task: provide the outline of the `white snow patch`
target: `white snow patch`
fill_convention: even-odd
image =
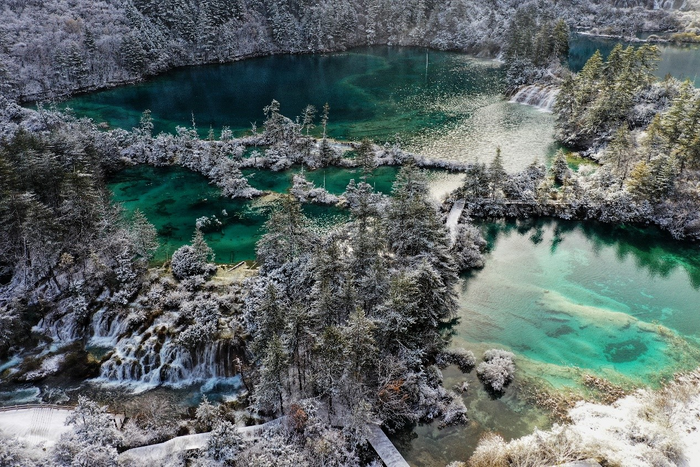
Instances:
[[[57,373],[59,370],[61,365],[65,359],[65,354],[58,354],[43,360],[40,368],[27,373],[24,378],[28,381],[31,381],[40,378]]]
[[[36,408],[20,409],[0,412],[0,430],[7,435],[15,437],[29,445],[38,446],[40,445],[49,446],[53,445],[63,433],[70,431],[70,427],[65,425],[66,420],[71,411],[49,407]]]

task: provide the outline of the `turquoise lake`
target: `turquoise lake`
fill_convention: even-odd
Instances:
[[[663,43],[657,43],[661,59],[658,64],[656,75],[660,78],[670,75],[682,80],[689,79],[696,84],[696,88],[700,83],[700,44],[674,45]],[[605,58],[618,42],[618,40],[578,35],[573,35],[568,63],[570,68],[575,71],[580,71],[593,53],[599,49]],[[635,46],[641,45],[634,42]],[[630,45],[628,42],[623,45]]]
[[[516,353],[518,374],[550,389],[581,388],[581,377],[588,372],[628,388],[657,384],[675,372],[700,366],[700,254],[697,246],[678,242],[652,229],[547,220],[482,224],[490,245],[485,267],[461,279],[459,320],[452,326],[452,346],[469,348],[479,357],[487,348],[506,348]],[[160,131],[172,131],[176,125],[188,125],[193,114],[201,131],[228,125],[242,133],[255,121],[262,123],[262,109],[273,97],[282,103],[282,112],[294,117],[309,102],[320,108],[327,100],[331,107],[330,135],[341,140],[371,137],[379,141],[393,141],[398,134],[404,146],[430,156],[464,161],[489,160],[500,145],[509,171],[523,168],[536,156],[543,160],[554,152],[552,115],[526,106],[508,103],[501,97],[503,72],[498,63],[453,53],[376,46],[340,54],[268,57],[227,64],[176,70],[142,84],[81,96],[66,103],[77,112],[127,129],[136,124],[143,109],[151,108]],[[254,249],[275,194],[251,201],[225,200],[203,177],[182,169],[134,167],[117,174],[110,185],[115,197],[129,212],[139,207],[159,231],[162,246],[157,257],[162,260],[191,238],[197,217],[216,215],[223,227],[205,235],[222,263],[254,259]],[[473,373],[464,375],[449,367],[445,372],[446,388],[466,379],[471,385],[464,397],[471,418],[468,426],[439,429],[432,423],[394,437],[399,449],[413,466],[438,466],[468,458],[482,433],[495,430],[508,439],[530,433],[534,427],[545,428],[551,423],[546,414],[526,402],[516,384],[508,388],[502,398],[489,397]],[[696,48],[664,47],[659,74],[669,70],[677,77],[689,77],[699,55]],[[331,169],[305,173],[317,185],[341,194],[350,179],[360,177],[355,170]],[[296,168],[284,173],[245,171],[253,186],[278,194],[288,189]],[[598,47],[612,48],[614,42],[579,38],[573,41],[571,63],[574,68]],[[335,208],[306,207],[320,229],[347,218],[345,213]],[[370,181],[380,191],[389,193],[396,169],[381,168]],[[438,173],[431,175],[436,193],[441,193],[456,180]]]
[[[312,104],[319,110],[315,124],[320,125],[320,112],[325,102],[331,107],[328,134],[335,139],[352,140],[370,138],[380,143],[399,140],[404,148],[439,159],[491,161],[500,145],[506,166],[510,170],[521,170],[537,157],[543,160],[553,155],[557,148],[553,139],[553,116],[530,107],[509,103],[502,97],[504,69],[497,61],[476,58],[453,52],[428,51],[424,49],[389,47],[369,47],[338,54],[269,56],[227,64],[196,67],[175,70],[139,84],[79,96],[62,104],[73,109],[76,114],[126,129],[136,126],[144,109],[151,109],[156,131],[174,132],[176,126],[191,126],[193,116],[200,132],[205,135],[211,126],[216,132],[227,125],[241,135],[249,132],[254,121],[260,129],[264,119],[263,108],[276,98],[281,104],[281,112],[292,118],[300,114],[306,105]]]
[[[581,380],[584,373],[602,377],[628,389],[649,385],[654,387],[677,372],[696,368],[700,363],[700,256],[697,245],[675,242],[656,230],[551,220],[532,220],[494,223],[481,225],[490,243],[485,267],[462,277],[459,320],[453,328],[452,346],[471,349],[478,358],[489,348],[504,348],[515,352],[518,376],[536,379],[540,386],[554,390],[566,388],[582,390]],[[471,384],[463,399],[469,410],[470,422],[466,427],[449,427],[441,430],[434,424],[419,426],[412,432],[397,436],[400,449],[412,466],[444,465],[455,459],[466,460],[485,431],[496,431],[508,439],[548,427],[551,423],[542,411],[526,403],[517,386],[507,388],[502,398],[494,399],[484,390],[473,373],[465,376],[450,367],[445,373],[445,388],[466,380]]]

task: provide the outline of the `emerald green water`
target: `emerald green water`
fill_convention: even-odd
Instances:
[[[216,254],[216,262],[229,263],[255,259],[255,244],[262,234],[262,229],[274,201],[274,195],[254,200],[232,200],[221,196],[219,188],[208,184],[204,177],[188,170],[174,167],[160,168],[137,166],[118,172],[112,179],[109,187],[114,194],[114,201],[123,205],[128,214],[139,208],[157,229],[160,245],[154,259],[163,262],[179,247],[190,242],[195,229],[197,218],[215,216],[222,223],[222,227],[205,232],[205,238]],[[252,184],[264,190],[284,193],[291,184],[292,172],[246,171],[248,175],[255,172],[251,179]],[[334,207],[304,205],[304,211],[321,227],[347,219],[347,212]],[[351,172],[343,173],[343,169],[329,169],[329,178],[339,180],[345,177],[351,178]],[[381,186],[393,180],[394,171],[385,170],[380,178]]]
[[[505,348],[516,353],[517,379],[525,377],[536,378],[546,387],[582,389],[580,377],[587,372],[628,388],[644,385],[654,386],[677,371],[693,369],[700,365],[700,257],[697,246],[673,241],[657,231],[628,227],[617,227],[588,223],[546,220],[484,224],[490,248],[484,268],[463,277],[460,296],[459,322],[453,328],[452,346],[469,348],[479,357],[488,348]],[[484,431],[497,431],[507,438],[517,437],[550,425],[542,412],[524,402],[515,385],[508,388],[501,399],[494,399],[485,392],[473,374],[464,377],[452,368],[445,373],[446,388],[466,379],[472,384],[464,399],[469,410],[470,422],[467,426],[438,430],[435,424],[416,427],[412,441],[403,440],[401,451],[413,466],[444,465],[453,460],[467,460]]]
[[[656,75],[660,78],[670,75],[682,80],[690,79],[696,86],[700,85],[700,45],[695,44],[683,45],[657,44],[661,54],[661,59],[658,64]],[[588,60],[598,48],[605,58],[619,41],[617,40],[596,37],[573,35],[570,46],[569,67],[575,71],[580,71]]]
[[[62,104],[72,108],[76,114],[107,122],[112,126],[130,129],[138,124],[141,113],[148,108],[152,111],[156,131],[173,132],[177,125],[190,126],[194,115],[197,126],[204,135],[211,126],[218,132],[225,125],[242,134],[248,132],[253,121],[260,129],[264,119],[263,108],[276,98],[281,104],[281,113],[294,118],[309,103],[320,109],[326,101],[330,106],[329,135],[337,139],[358,140],[367,137],[380,142],[400,140],[405,148],[431,157],[467,161],[490,161],[500,145],[507,169],[524,169],[536,156],[543,160],[555,152],[552,134],[552,116],[529,107],[508,103],[503,97],[503,69],[499,63],[455,53],[412,48],[370,47],[343,53],[320,55],[283,55],[252,59],[229,64],[194,67],[175,70],[143,83],[79,96]]]

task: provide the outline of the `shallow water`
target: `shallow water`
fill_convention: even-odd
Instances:
[[[222,263],[234,263],[239,261],[255,259],[255,246],[263,232],[262,228],[274,203],[274,195],[252,200],[232,200],[221,196],[219,188],[209,184],[205,177],[185,169],[176,167],[160,168],[137,166],[118,172],[111,180],[109,187],[114,194],[114,201],[121,204],[129,215],[139,208],[157,229],[160,245],[154,259],[159,262],[168,259],[177,248],[190,242],[198,218],[215,216],[223,224],[218,228],[205,231],[205,238],[216,254],[216,261]],[[333,168],[314,171],[305,171],[305,176],[319,187],[325,185],[330,193],[341,194],[351,179],[359,180],[361,175],[358,170]],[[283,172],[244,170],[252,186],[267,191],[284,194],[291,185],[292,174],[299,172],[300,167]],[[316,226],[322,228],[347,219],[348,212],[331,206],[304,205],[304,211],[314,222]],[[368,182],[381,192],[389,193],[398,169],[393,167],[381,167],[368,177]],[[447,181],[454,180],[454,176],[438,173],[433,176]]]
[[[655,386],[678,371],[696,368],[700,363],[700,256],[696,245],[675,242],[656,230],[550,220],[531,220],[483,224],[491,248],[484,268],[463,277],[460,296],[459,322],[453,328],[452,346],[470,348],[478,358],[488,348],[505,348],[515,353],[518,377],[537,378],[544,387],[583,389],[581,377],[587,373],[603,377],[628,388],[644,385]],[[501,400],[492,400],[470,373],[471,388],[464,397],[471,421],[466,427],[438,430],[434,424],[416,428],[417,438],[401,449],[412,465],[443,465],[455,459],[467,460],[484,430],[492,430],[510,438],[530,433],[535,426],[542,428],[549,424],[542,413],[519,399],[515,388],[509,387]],[[466,378],[451,368],[446,374],[446,388]]]

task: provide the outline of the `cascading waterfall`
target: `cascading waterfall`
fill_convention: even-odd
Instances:
[[[78,323],[73,314],[67,314],[61,315],[54,313],[43,318],[31,331],[48,336],[54,343],[61,344],[66,344],[80,339],[82,335],[82,331],[83,327]]]
[[[91,322],[92,336],[89,341],[89,345],[97,347],[114,347],[120,336],[124,335],[127,331],[129,326],[129,322],[128,318],[120,314],[110,312],[108,308],[102,308],[93,315]]]
[[[102,364],[100,378],[107,381],[156,385],[162,384],[179,386],[214,378],[224,378],[236,375],[238,371],[237,361],[238,349],[228,340],[221,339],[213,342],[203,343],[192,349],[187,348],[178,343],[169,322],[159,317],[145,332],[120,339],[111,358]]]
[[[561,92],[559,88],[552,86],[530,85],[522,88],[511,98],[510,102],[533,106],[545,111],[552,112],[557,96]]]

